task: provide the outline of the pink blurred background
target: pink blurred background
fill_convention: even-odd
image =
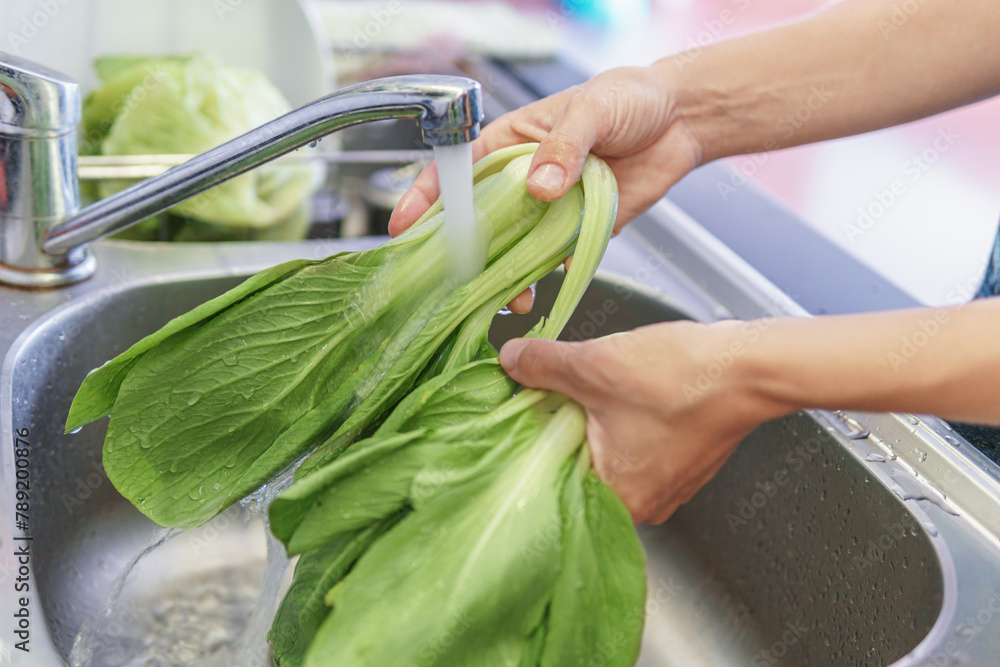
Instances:
[[[731,164],[754,170],[752,178],[826,236],[858,256],[925,303],[941,304],[956,300],[956,294],[965,296],[981,275],[1000,214],[1000,98],[914,123],[857,137],[776,152],[751,168],[749,156],[730,159]],[[615,66],[646,64],[697,42],[708,43],[792,20],[827,4],[816,0],[634,0],[645,11],[644,17],[607,28],[574,20],[562,21],[557,3],[522,0],[513,3],[526,12],[544,14],[562,33],[565,56],[590,73]],[[895,180],[903,180],[906,188],[886,206],[877,205]],[[927,152],[935,159],[915,176],[913,159]],[[944,151],[935,150],[934,141],[943,134],[953,138]],[[875,215],[865,221],[867,229],[858,224],[863,210]]]

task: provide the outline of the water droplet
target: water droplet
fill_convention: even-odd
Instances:
[[[881,462],[879,463],[885,462],[885,457],[879,454],[873,454],[868,455],[865,460],[869,462]]]
[[[951,435],[945,435],[944,440],[950,445],[957,448],[961,446],[960,440]]]
[[[311,148],[316,148],[318,145],[318,140],[313,140],[308,143],[308,147]]]
[[[82,426],[74,429],[69,432],[70,435],[73,435],[78,433],[82,430]]]

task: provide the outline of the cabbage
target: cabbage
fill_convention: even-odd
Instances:
[[[111,155],[200,154],[272,120],[291,109],[282,94],[258,71],[227,66],[213,54],[199,53],[189,57],[146,57],[120,56],[99,58],[94,66],[103,85],[89,95],[84,104],[80,153]],[[303,206],[314,188],[313,169],[303,165],[269,164],[243,174],[169,209],[173,214],[203,223],[170,233],[175,240],[254,238],[302,237],[309,222]],[[126,181],[111,180],[98,183],[97,194],[102,199],[131,184]],[[159,228],[149,223],[128,235],[142,237]]]

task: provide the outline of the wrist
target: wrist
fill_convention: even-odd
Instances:
[[[758,97],[752,90],[740,90],[741,83],[724,72],[719,72],[713,63],[715,45],[701,49],[684,51],[656,61],[651,67],[658,82],[667,89],[672,101],[672,123],[681,127],[700,146],[703,164],[728,156],[774,149],[778,145],[766,146],[767,138],[757,139],[751,117],[750,107],[744,103]]]
[[[765,337],[768,320],[746,321],[729,321],[712,323],[707,326],[712,352],[712,362],[725,373],[725,390],[738,398],[737,405],[743,405],[756,422],[762,422],[795,412],[805,407],[801,400],[801,394],[794,389],[796,383],[795,378],[788,375],[787,368],[780,358],[775,356],[773,346],[766,344]]]

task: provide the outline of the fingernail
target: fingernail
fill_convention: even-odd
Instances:
[[[411,205],[416,195],[415,191],[411,189],[406,191],[399,199],[393,211],[393,215],[394,215],[402,211],[406,208]]]
[[[547,163],[538,167],[532,174],[528,180],[528,184],[541,189],[554,192],[560,190],[566,178],[566,172],[560,165],[552,163]]]
[[[399,200],[390,215],[390,219],[388,225],[391,234],[395,229],[396,222],[404,215],[406,209],[413,204],[416,194],[413,190],[407,190]]]
[[[499,361],[504,368],[510,370],[516,368],[518,360],[525,347],[530,343],[528,339],[518,338],[507,342],[502,348],[499,355]]]

